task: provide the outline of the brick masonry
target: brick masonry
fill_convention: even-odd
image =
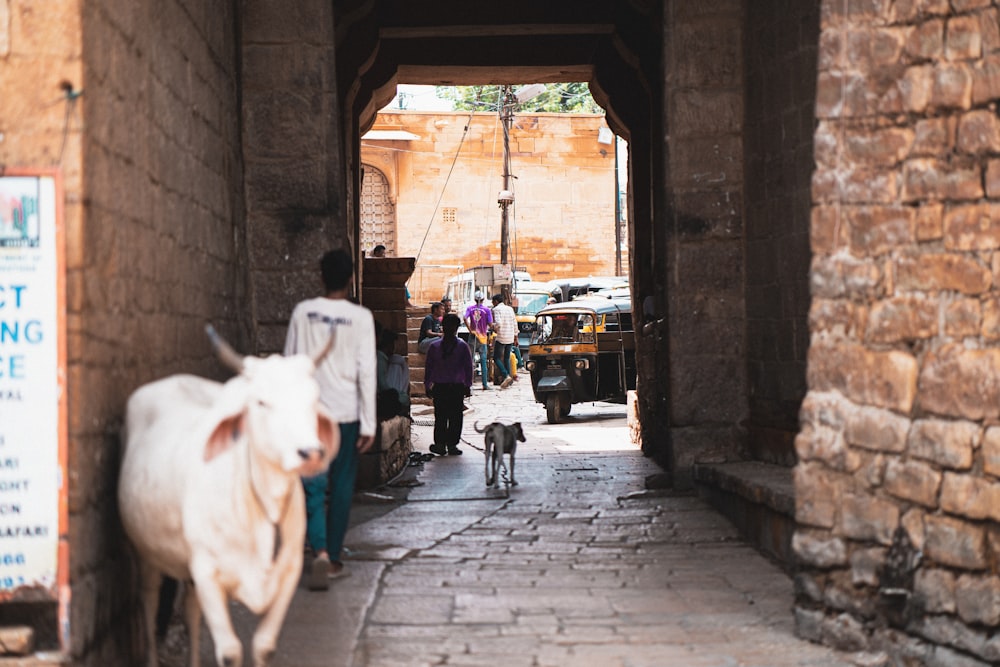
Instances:
[[[996,664],[1000,657],[993,634],[1000,619],[996,604],[1000,547],[996,527],[1000,489],[992,425],[1000,414],[1000,358],[996,332],[998,253],[993,155],[1000,141],[992,100],[1000,93],[996,75],[1000,54],[1000,13],[992,2],[827,3],[822,3],[816,102],[816,168],[812,177],[812,304],[808,386],[796,448],[800,462],[795,476],[801,574],[796,617],[822,619],[821,639],[841,647],[866,646],[931,665],[945,654],[968,665]],[[815,619],[799,625],[802,634],[814,633]]]
[[[222,377],[201,329],[210,320],[239,348],[246,349],[248,336],[239,303],[245,302],[243,196],[233,4],[167,1],[155,3],[61,3],[58,8],[26,2],[4,2],[0,69],[5,93],[0,104],[0,166],[59,167],[65,192],[67,336],[68,341],[70,581],[73,593],[69,614],[69,653],[79,665],[121,664],[134,649],[135,636],[123,631],[137,615],[135,580],[115,510],[120,427],[124,402],[131,391],[144,382],[179,370]],[[50,650],[58,639],[52,628],[37,634],[37,647]],[[82,95],[71,102],[64,96],[64,81]]]

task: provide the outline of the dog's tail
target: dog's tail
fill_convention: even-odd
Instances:
[[[483,429],[481,431],[478,427],[478,421],[477,421],[475,422],[474,423],[474,428],[477,433],[484,433],[489,427],[489,425]]]

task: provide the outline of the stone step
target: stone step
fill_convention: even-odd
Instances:
[[[0,655],[5,656],[25,656],[33,651],[34,647],[34,631],[32,627],[21,625],[0,627]]]
[[[793,469],[785,466],[754,461],[694,464],[693,479],[699,494],[740,529],[744,537],[760,550],[776,559],[790,572],[795,563],[791,543],[795,528],[795,509]]]

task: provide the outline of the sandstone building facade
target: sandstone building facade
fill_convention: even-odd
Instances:
[[[279,350],[292,303],[317,291],[314,263],[320,249],[340,245],[357,248],[362,136],[399,82],[445,84],[588,81],[613,130],[629,141],[630,276],[634,294],[655,304],[648,332],[638,338],[643,447],[685,488],[705,469],[750,462],[784,471],[792,481],[798,632],[817,641],[886,650],[905,664],[994,664],[999,660],[1000,478],[1000,133],[995,106],[1000,94],[1000,8],[990,0],[652,0],[471,3],[339,0],[119,1],[0,2],[0,75],[5,93],[0,99],[0,170],[28,167],[54,169],[61,179],[65,253],[68,431],[68,585],[39,609],[0,604],[2,618],[31,616],[78,665],[124,664],[135,652],[134,633],[122,633],[136,602],[114,501],[122,410],[127,393],[143,382],[177,370],[221,377],[200,330],[209,319],[242,351]]]
[[[390,255],[417,257],[416,270],[408,285],[416,304],[440,299],[448,278],[473,266],[499,264],[501,215],[497,199],[503,184],[503,130],[497,113],[383,111],[378,113],[370,131],[362,137],[360,157],[364,174],[360,203],[361,247],[368,250],[376,243],[386,244]],[[617,191],[614,149],[603,115],[594,114],[517,113],[510,132],[511,180],[514,202],[510,209],[510,263],[526,269],[537,280],[616,273],[615,196]],[[627,273],[627,245],[622,262]],[[365,234],[369,219],[374,231]],[[618,234],[628,233],[623,224]]]

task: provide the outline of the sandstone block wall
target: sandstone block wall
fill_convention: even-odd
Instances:
[[[408,141],[362,141],[361,159],[383,171],[395,198],[398,246],[396,255],[417,257],[417,268],[409,284],[414,304],[424,305],[443,296],[447,280],[465,268],[499,263],[501,214],[496,198],[502,187],[503,134],[497,113],[447,113],[382,111],[377,117],[374,130],[403,130],[420,138]],[[511,184],[516,200],[510,208],[509,262],[528,270],[535,280],[615,273],[615,186],[613,145],[597,143],[598,131],[606,125],[602,116],[517,113],[511,131]],[[624,253],[623,270],[627,271],[628,253]]]
[[[67,626],[56,629],[54,609],[49,630],[38,633],[39,648],[54,648],[63,629],[69,633],[68,651],[75,665],[125,664],[138,656],[137,580],[117,517],[116,488],[120,449],[119,435],[127,395],[142,383],[178,371],[223,377],[203,334],[203,323],[212,320],[239,350],[248,348],[245,281],[241,267],[245,255],[236,44],[237,3],[167,2],[5,3],[0,30],[0,75],[5,93],[0,100],[0,168],[16,166],[58,168],[64,189],[69,427],[69,576],[72,595]]]
[[[298,301],[324,292],[318,266],[324,251],[341,246],[356,252],[348,221],[346,161],[335,72],[332,4],[309,0],[301,0],[293,3],[244,1],[240,53],[242,60],[242,123],[245,165],[246,215],[249,278],[253,286],[247,305],[251,310],[256,351],[264,353],[282,350],[291,310]]]
[[[798,531],[794,544],[804,569],[797,580],[798,633],[847,648],[876,647],[917,664],[997,664],[1000,657],[997,641],[1000,537],[996,507],[1000,496],[1000,470],[997,466],[1000,353],[996,322],[1000,269],[1000,238],[995,210],[998,137],[995,102],[1000,93],[1000,9],[990,1],[822,3],[811,231],[812,266],[808,387],[796,449],[800,462],[795,472]]]
[[[69,204],[81,206],[79,217],[70,217],[67,229],[67,302],[69,337],[70,478],[71,630],[73,663],[83,665],[121,664],[137,651],[136,634],[128,632],[137,613],[137,582],[117,518],[115,491],[120,453],[118,438],[126,397],[137,385],[179,371],[224,378],[203,333],[204,322],[212,321],[237,349],[246,349],[243,215],[234,3],[164,1],[136,3],[93,2],[60,10],[78,13],[84,68],[78,109],[68,117],[71,132],[80,134],[82,190],[66,193]]]
[[[745,253],[743,147],[743,3],[737,0],[721,0],[707,3],[671,3],[666,11],[669,28],[666,86],[669,169],[672,206],[667,253],[669,260],[659,264],[669,302],[669,333],[670,379],[669,402],[672,449],[669,465],[675,470],[675,482],[683,486],[690,483],[690,467],[699,460],[721,461],[739,458],[744,437],[738,424],[746,417]],[[638,294],[637,304],[647,295]]]

